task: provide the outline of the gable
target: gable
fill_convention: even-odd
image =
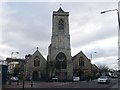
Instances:
[[[37,50],[33,53],[33,54],[31,58],[35,58],[36,56],[40,58],[40,60],[44,60],[46,63],[46,60],[41,53]]]
[[[38,50],[37,50],[32,54],[34,55],[30,55],[32,56],[28,59],[27,64],[29,67],[33,67],[34,69],[34,63],[35,65],[34,60],[36,60],[36,57],[39,58],[40,62],[39,60],[40,64],[39,67],[46,67],[46,63],[47,61],[46,60]]]
[[[76,69],[81,69],[79,68],[84,69],[85,69],[90,71],[91,67],[91,63],[90,59],[88,59],[86,55],[81,51],[72,58],[73,62],[73,68]]]
[[[99,68],[94,64],[92,64],[92,68],[98,70]]]
[[[88,58],[81,50],[79,53],[72,57],[72,59],[73,61],[77,59],[78,58],[82,57],[86,60],[90,60],[89,61],[91,60],[89,59]]]

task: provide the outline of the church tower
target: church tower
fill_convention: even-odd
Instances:
[[[60,81],[65,80],[72,80],[73,72],[73,66],[71,54],[70,42],[69,27],[69,12],[67,12],[63,11],[61,7],[60,7],[58,11],[53,11],[52,24],[52,32],[51,43],[49,47],[48,54],[48,64],[47,62],[48,66],[48,73],[49,77],[55,76],[56,78],[57,76]]]

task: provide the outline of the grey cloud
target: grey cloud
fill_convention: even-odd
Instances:
[[[52,14],[53,10],[58,10],[59,6],[59,3],[8,3],[7,6],[11,10],[15,12],[6,15],[8,16],[4,17],[8,20],[8,22],[4,28],[3,26],[3,43],[6,44],[12,48],[15,48],[24,54],[33,53],[36,49],[37,45],[38,46],[41,53],[45,55],[47,55],[48,47],[50,43],[51,34],[52,30]],[[100,11],[110,9],[114,7],[116,3],[80,3],[76,2],[78,3],[63,3],[62,7],[64,11],[66,11],[70,12],[70,22],[71,42],[72,40],[71,44],[73,48],[77,48],[80,47],[80,48],[98,41],[116,36],[116,32],[118,31],[115,31],[116,27],[115,23],[111,21],[112,15],[110,18],[108,17],[107,16],[105,20],[100,14]],[[77,24],[76,26],[87,28],[85,26],[91,23],[95,25],[97,27],[101,27],[94,30],[96,32],[84,33],[80,34],[81,39],[78,36],[76,41],[76,36],[74,36],[72,32],[71,28],[74,23]],[[91,48],[85,51],[87,54],[89,51],[89,54],[91,50],[95,50],[98,52],[96,56],[97,58],[101,57],[116,56],[116,52],[117,50],[113,47],[109,49],[109,45],[108,48],[104,48],[98,47]],[[109,28],[106,24],[108,18]],[[80,30],[82,30],[81,27]]]
[[[111,47],[112,48],[107,47],[109,48],[105,47],[107,48],[96,47],[94,49],[97,53],[96,55],[98,58],[103,57],[105,58],[106,57],[112,56],[110,57],[115,56],[117,57],[117,48]],[[116,57],[116,59],[117,59],[117,58]]]
[[[82,46],[91,44],[97,41],[103,40],[106,39],[113,37],[114,37],[118,34],[116,34],[117,30],[115,32],[113,27],[109,28],[105,27],[104,30],[96,30],[96,32],[92,32],[88,34],[90,35],[85,34],[81,37],[79,39],[79,36],[77,40],[74,40],[74,36],[73,38],[73,42],[72,43],[73,47],[79,47],[81,45]],[[105,30],[105,28],[106,28],[106,29]],[[71,36],[71,38],[72,38],[72,37]]]

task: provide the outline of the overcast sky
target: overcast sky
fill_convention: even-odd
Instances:
[[[82,50],[88,58],[90,58],[90,54],[92,54],[92,63],[104,65],[106,65],[111,68],[117,68],[118,50],[118,30],[117,13],[116,11],[103,14],[100,14],[101,11],[118,8],[118,3],[116,2],[61,2],[62,6],[61,6],[64,11],[69,12],[69,28],[70,34],[71,48],[71,52],[72,56],[76,55],[78,53]],[[0,3],[1,12],[0,13],[0,37],[1,35],[0,42],[0,57],[1,59],[5,59],[6,57],[10,57],[11,53],[11,52],[20,51],[19,55],[15,54],[14,55],[15,57],[19,57],[23,58],[27,54],[32,54],[36,51],[36,47],[39,47],[39,50],[42,55],[46,58],[48,54],[48,47],[51,42],[52,24],[52,15],[53,11],[57,11],[60,7],[60,3],[58,2],[7,2],[3,2],[5,3]],[[93,53],[93,52],[97,52],[98,53]]]

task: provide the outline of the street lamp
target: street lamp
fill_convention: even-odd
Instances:
[[[11,61],[10,61],[11,63],[10,68],[11,73],[12,71],[12,61],[13,55],[14,53],[19,54],[19,52],[12,52],[11,55]],[[14,64],[13,63],[13,65],[14,65]]]
[[[101,14],[103,14],[107,12],[116,11],[117,11],[118,21],[119,31],[120,29],[120,20],[119,13],[118,9],[114,9],[110,10],[102,11]]]
[[[19,52],[12,52],[11,55],[11,60],[12,58],[12,57],[14,53],[19,54]]]
[[[93,53],[97,53],[98,52],[94,52],[90,53],[90,59],[92,60],[93,57]]]
[[[119,67],[120,60],[119,61],[120,56],[119,58],[120,52],[119,50],[120,46],[120,18],[119,14],[120,16],[119,11],[118,9],[114,9],[110,10],[102,11],[101,14],[103,14],[107,12],[113,11],[117,11],[118,23],[118,65]],[[120,68],[119,68],[119,69],[120,69]]]
[[[91,51],[90,56],[91,62],[93,57],[93,53],[98,53],[96,52],[92,52]],[[91,63],[91,77],[93,75],[92,63],[92,61]],[[93,78],[91,78],[91,79],[92,79]]]
[[[9,65],[9,71],[8,72],[10,73],[8,77],[9,77],[9,85],[11,85],[11,79],[10,81],[11,75],[10,74],[14,73],[12,71],[13,67],[12,69],[12,58],[14,53],[19,54],[19,52],[11,52],[11,59]],[[14,64],[13,63],[13,65],[14,65]]]

